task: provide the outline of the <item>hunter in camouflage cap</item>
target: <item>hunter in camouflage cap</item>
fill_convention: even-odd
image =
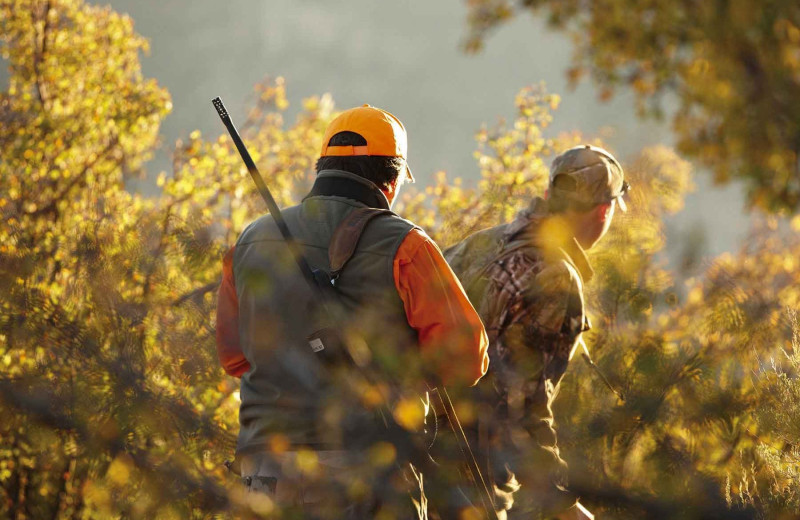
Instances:
[[[589,209],[597,205],[616,200],[618,205],[623,212],[627,210],[623,196],[631,187],[625,180],[621,165],[609,152],[599,147],[588,145],[582,145],[570,149],[555,158],[551,166],[549,191],[551,198],[566,200],[581,207]]]
[[[586,518],[576,496],[568,487],[566,462],[561,457],[552,407],[571,359],[581,344],[581,335],[592,327],[585,308],[584,286],[594,275],[586,252],[608,232],[616,202],[623,211],[627,208],[621,197],[629,190],[621,167],[611,154],[600,148],[584,145],[567,150],[553,161],[547,198],[537,197],[511,221],[475,233],[445,251],[445,255],[483,321],[488,335],[490,364],[487,376],[475,387],[473,423],[464,422],[486,463],[498,517],[517,518]]]

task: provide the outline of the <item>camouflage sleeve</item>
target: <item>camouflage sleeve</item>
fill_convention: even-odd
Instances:
[[[545,267],[528,283],[525,295],[526,314],[506,332],[506,340],[515,343],[513,350],[520,355],[515,356],[515,372],[519,377],[514,388],[509,388],[508,401],[510,420],[517,425],[516,443],[526,445],[524,468],[537,468],[528,475],[520,475],[530,484],[527,491],[536,495],[533,500],[549,510],[557,511],[574,501],[574,497],[565,492],[567,465],[560,456],[553,420],[552,404],[557,394],[559,383],[567,367],[571,352],[580,333],[586,328],[585,323],[581,280],[574,268],[563,261]],[[521,468],[522,473],[529,471]]]

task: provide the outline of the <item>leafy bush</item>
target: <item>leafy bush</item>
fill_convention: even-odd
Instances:
[[[222,256],[243,226],[264,209],[227,135],[205,138],[197,132],[175,146],[172,172],[158,177],[162,192],[153,198],[127,192],[123,183],[152,156],[161,120],[171,108],[168,92],[140,74],[139,55],[148,48],[127,17],[74,0],[41,3],[28,0],[0,2],[0,38],[12,72],[8,90],[0,95],[0,283],[3,296],[0,320],[0,508],[11,518],[69,517],[202,518],[231,511],[240,516],[258,516],[273,510],[270,501],[247,503],[221,463],[232,453],[237,422],[237,385],[218,368],[214,348],[213,312]],[[719,257],[698,277],[683,281],[662,262],[664,216],[679,211],[691,183],[690,166],[667,147],[647,148],[624,166],[634,187],[629,213],[617,216],[612,232],[592,255],[598,273],[589,298],[595,327],[587,339],[598,363],[625,396],[624,403],[599,385],[595,375],[576,359],[563,384],[556,411],[563,449],[574,470],[573,482],[588,504],[608,518],[639,518],[643,512],[659,517],[690,518],[753,516],[776,518],[797,512],[800,389],[796,310],[800,301],[800,218],[788,223],[767,217],[740,253]],[[396,210],[425,227],[445,247],[475,230],[506,220],[546,187],[547,163],[558,150],[586,140],[577,133],[545,136],[559,98],[538,85],[519,92],[516,119],[479,130],[475,156],[483,176],[474,189],[440,172],[426,190],[406,193]],[[316,148],[335,110],[329,95],[306,99],[296,121],[286,122],[286,86],[281,78],[257,85],[255,103],[241,129],[246,142],[282,206],[298,201],[312,182]]]

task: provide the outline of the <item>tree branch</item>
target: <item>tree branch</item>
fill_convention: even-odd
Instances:
[[[50,26],[49,14],[52,7],[52,0],[47,0],[45,4],[44,13],[44,23],[41,40],[42,40],[40,47],[34,57],[34,61],[33,65],[37,95],[44,111],[48,111],[47,103],[42,84],[41,65],[44,61],[47,50],[47,37]]]
[[[221,280],[217,280],[207,284],[193,290],[179,297],[171,303],[171,306],[176,307],[181,305],[187,301],[203,296],[207,293],[217,289],[221,283]]]
[[[35,217],[46,214],[58,214],[57,204],[59,200],[62,200],[72,189],[83,181],[85,182],[88,171],[93,167],[113,149],[118,143],[118,137],[114,136],[103,150],[92,160],[85,163],[83,170],[71,180],[68,183],[58,194],[54,196],[50,203],[33,211],[25,212],[25,214]]]

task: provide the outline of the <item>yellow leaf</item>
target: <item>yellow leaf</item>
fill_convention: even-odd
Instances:
[[[268,442],[269,450],[274,453],[280,454],[281,453],[285,453],[290,447],[290,442],[288,438],[284,435],[278,434],[274,434],[269,437]]]
[[[398,402],[393,413],[395,419],[400,426],[410,431],[421,431],[424,420],[424,411],[419,399],[410,399],[404,398]]]
[[[381,467],[386,467],[394,463],[396,456],[396,449],[391,443],[385,442],[379,442],[370,447],[369,452],[369,457],[370,461],[374,466]]]
[[[689,304],[699,304],[703,299],[703,293],[702,288],[698,287],[694,287],[689,293],[687,300]]]
[[[297,452],[296,459],[296,467],[302,474],[311,475],[317,472],[318,466],[318,458],[315,452],[304,449]]]
[[[130,460],[125,456],[122,456],[115,458],[109,467],[107,474],[108,478],[115,484],[121,486],[125,485],[128,481],[130,477]]]

